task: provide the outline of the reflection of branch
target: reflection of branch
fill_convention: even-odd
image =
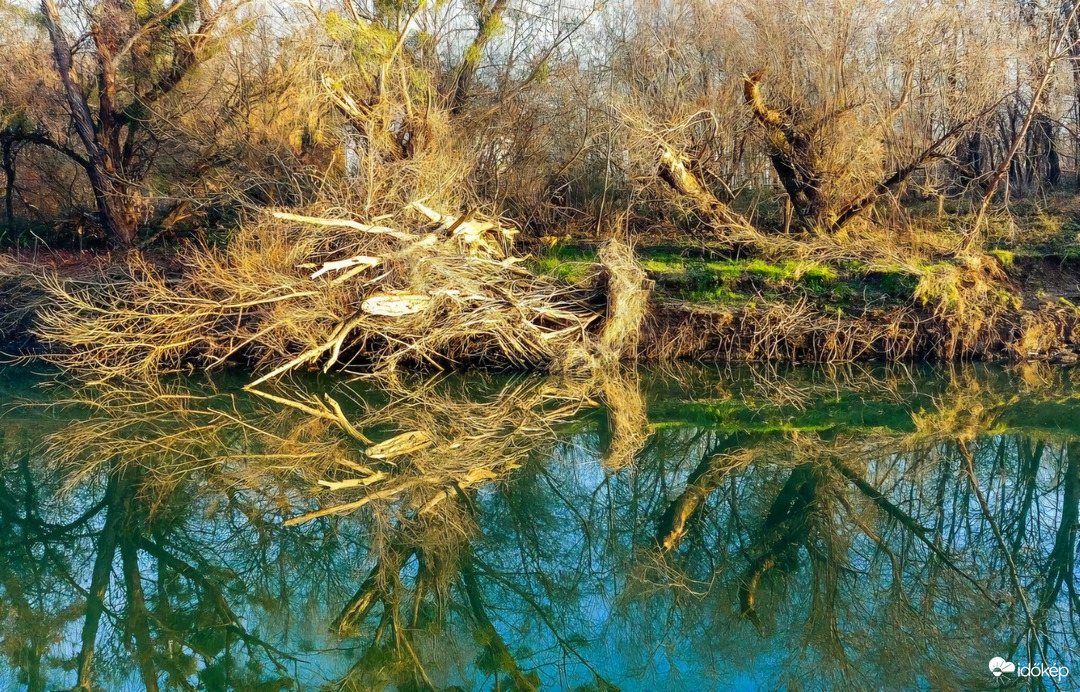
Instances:
[[[898,594],[903,595],[902,581],[903,575],[900,561],[897,555],[873,528],[868,525],[859,517],[854,508],[847,499],[842,496],[838,499],[848,513],[848,518],[869,538],[874,542],[890,561],[893,581],[892,587]]]
[[[1012,555],[997,524],[992,515],[984,495],[978,483],[974,468],[974,461],[973,454],[965,441],[959,440],[958,447],[964,462],[970,486],[975,494],[985,518],[1008,564],[1010,576],[1021,602],[1032,636],[1038,637],[1036,624],[1032,617],[1025,590],[1020,582],[1018,572]],[[1059,689],[1056,680],[1053,685]]]
[[[417,550],[413,549],[401,554],[392,549],[387,556],[379,560],[353,596],[342,609],[331,625],[331,629],[343,638],[352,624],[362,622],[368,611],[386,595],[385,590],[380,581],[381,575],[385,572],[395,572],[399,570],[401,565],[407,562]]]
[[[359,500],[316,510],[294,517],[283,522],[283,526],[291,526],[305,523],[314,519],[334,514],[346,513],[362,507],[375,500],[389,499],[410,488],[426,484],[423,478],[401,483],[388,489],[369,493]]]
[[[971,584],[989,601],[996,602],[986,589],[973,578],[958,567],[948,554],[927,537],[927,530],[916,522],[913,518],[891,502],[879,491],[866,481],[852,469],[837,458],[833,458],[831,462],[834,467],[879,507],[918,538],[922,542],[952,570]]]
[[[1020,551],[1026,531],[1027,521],[1034,498],[1038,477],[1038,473],[1045,448],[1045,444],[1041,439],[1032,450],[1030,443],[1030,438],[1017,439],[1017,457],[1021,465],[1020,472],[1028,477],[1024,497],[1016,524],[1012,546],[1013,554]],[[1003,452],[1006,437],[1002,436],[1001,446],[999,457]]]
[[[471,555],[466,552],[461,561],[462,581],[472,614],[482,634],[481,640],[491,653],[491,658],[499,666],[505,668],[513,681],[515,689],[528,690],[538,690],[538,684],[534,678],[526,676],[521,670],[502,637],[498,633],[485,611],[476,572]]]
[[[760,542],[765,548],[762,554],[754,560],[743,574],[739,591],[741,615],[749,620],[763,637],[765,633],[755,605],[757,592],[763,576],[775,567],[788,567],[782,563],[799,545],[806,545],[810,548],[810,532],[813,524],[815,505],[819,500],[819,474],[813,462],[801,464],[793,469],[784,485],[771,504],[762,527]]]
[[[310,415],[337,423],[342,429],[352,437],[366,444],[371,444],[370,440],[357,430],[346,418],[339,403],[328,394],[325,395],[329,408],[316,398],[312,400],[313,406],[285,397],[281,397],[253,388],[248,388],[251,393],[270,400],[299,410]]]
[[[197,568],[173,555],[151,539],[142,536],[138,541],[139,548],[185,577],[205,592],[224,620],[228,631],[238,636],[245,644],[258,646],[267,652],[270,659],[279,670],[286,671],[285,667],[276,657],[280,657],[290,661],[302,662],[302,660],[284,652],[258,637],[251,634],[240,625],[241,620],[234,612],[219,587],[214,584]]]
[[[617,689],[614,685],[604,679],[578,650],[574,644],[562,636],[551,620],[545,607],[537,601],[533,595],[509,580],[478,558],[474,561],[481,566],[485,575],[496,580],[503,586],[517,595],[529,605],[552,634],[564,652],[572,653],[589,671],[600,685],[600,689]],[[462,569],[463,577],[466,572],[464,563]]]

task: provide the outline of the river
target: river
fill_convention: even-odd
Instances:
[[[503,375],[309,377],[248,391],[244,371],[135,386],[70,389],[55,375],[17,366],[0,370],[0,656],[0,689],[54,690],[84,683],[106,690],[535,689],[923,689],[1072,688],[1080,675],[1076,554],[1080,511],[1080,371],[1036,366],[671,367],[618,372],[586,381]]]

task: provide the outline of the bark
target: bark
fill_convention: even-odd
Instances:
[[[759,86],[765,71],[759,70],[743,79],[744,99],[758,121],[765,129],[771,150],[770,157],[775,171],[790,199],[796,212],[803,220],[812,225],[821,225],[825,220],[829,205],[822,191],[824,179],[818,168],[810,134],[797,126],[782,112],[769,107],[761,93]]]
[[[482,0],[477,33],[464,54],[461,63],[452,74],[450,109],[453,114],[460,114],[466,105],[471,84],[476,72],[484,49],[499,27],[503,13],[508,5],[508,0],[496,0],[489,6]]]
[[[1037,181],[1043,181],[1051,188],[1056,187],[1060,181],[1060,158],[1056,148],[1055,133],[1056,128],[1053,120],[1040,111],[1032,127],[1029,158],[1030,173],[1030,183],[1033,187]]]
[[[17,153],[14,147],[15,142],[10,138],[4,138],[2,146],[2,163],[5,176],[5,219],[10,232],[14,227],[14,200],[16,173],[15,160]]]
[[[116,176],[116,163],[99,140],[97,129],[85,96],[79,86],[72,60],[72,51],[67,37],[62,27],[58,10],[54,0],[42,0],[41,7],[53,49],[53,56],[68,104],[72,124],[86,151],[87,163],[86,169],[102,224],[115,241],[124,246],[130,246],[134,241],[136,230],[134,216],[126,206],[131,202],[125,186]],[[103,124],[112,123],[112,114],[99,114]],[[103,105],[109,102],[111,96],[103,96]]]
[[[747,220],[713,195],[693,171],[684,164],[682,157],[666,145],[662,145],[658,174],[672,189],[689,200],[695,211],[706,223],[716,227],[724,227],[750,229],[751,225]]]

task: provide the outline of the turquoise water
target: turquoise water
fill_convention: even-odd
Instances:
[[[1079,675],[1076,554],[1080,495],[1080,372],[1031,366],[1020,369],[984,367],[717,368],[680,366],[574,382],[539,377],[313,378],[247,393],[244,372],[128,388],[71,391],[48,375],[17,367],[0,371],[0,462],[0,689],[55,690],[84,683],[96,689],[581,689],[923,689],[1071,688]],[[1076,675],[1017,676],[1034,664],[1041,670],[1076,664]],[[987,664],[996,656],[1017,667],[995,678]]]

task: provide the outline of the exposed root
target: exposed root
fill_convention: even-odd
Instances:
[[[947,360],[958,358],[996,358],[1060,360],[1067,357],[1080,341],[1072,335],[1080,322],[1075,314],[1046,307],[1035,313],[1001,309],[988,314],[973,311],[964,318],[949,310],[929,311],[912,306],[883,310],[869,310],[858,316],[825,315],[804,299],[794,304],[774,303],[762,308],[705,308],[685,303],[666,303],[654,310],[648,325],[641,356],[647,359],[691,358],[718,361],[801,362],[837,363],[871,359],[898,360],[922,359]]]

